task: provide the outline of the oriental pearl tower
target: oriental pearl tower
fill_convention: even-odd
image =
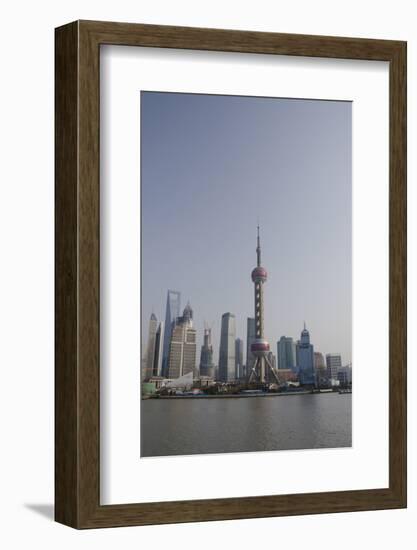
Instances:
[[[278,384],[279,382],[278,377],[268,358],[270,347],[268,342],[264,337],[264,314],[263,291],[263,286],[267,279],[267,272],[265,268],[261,266],[261,251],[259,229],[259,224],[257,227],[257,265],[253,270],[251,276],[254,286],[255,308],[255,339],[251,345],[251,351],[256,358],[255,363],[249,376],[249,382],[256,381],[263,384],[267,382],[269,378],[268,374],[270,371]]]

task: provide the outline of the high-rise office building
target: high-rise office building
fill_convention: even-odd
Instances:
[[[278,365],[278,369],[289,369],[294,370],[296,363],[296,347],[292,337],[281,336],[280,340],[277,343],[277,351]]]
[[[322,353],[320,352],[314,352],[314,365],[315,369],[321,369],[325,367],[324,357]]]
[[[145,371],[142,375],[142,379],[149,379],[153,374],[154,360],[155,352],[156,336],[158,325],[157,318],[153,312],[150,317],[149,323],[148,336],[146,357],[145,364]]]
[[[164,323],[160,322],[157,329],[155,339],[155,345],[154,358],[153,363],[152,376],[161,376],[162,362],[162,355],[163,333],[163,324]]]
[[[235,378],[236,380],[240,380],[244,378],[243,366],[243,355],[244,343],[242,339],[238,338],[235,341]]]
[[[220,344],[219,361],[219,371],[218,376],[220,381],[226,382],[235,380],[235,315],[229,312],[222,315]]]
[[[172,290],[168,290],[167,297],[165,321],[163,344],[161,375],[167,377],[168,375],[168,362],[172,331],[177,319],[180,314],[180,308],[181,296],[180,292]]]
[[[316,378],[316,382],[319,388],[328,383],[327,376],[327,370],[326,368],[323,354],[320,352],[314,352],[314,365]]]
[[[247,323],[246,356],[246,360],[245,377],[248,379],[255,363],[255,357],[251,350],[251,346],[256,338],[255,322],[255,318],[247,318]]]
[[[328,379],[334,379],[334,380],[338,379],[338,369],[342,367],[342,362],[340,354],[332,353],[328,353],[330,354],[326,354],[326,361],[327,375]]]
[[[310,342],[310,336],[305,324],[304,322],[304,328],[301,333],[301,337],[296,346],[296,360],[299,373],[299,377],[301,384],[308,385],[315,385],[316,381],[315,379],[314,358],[314,350],[313,346]]]
[[[193,311],[188,303],[182,316],[177,318],[177,320],[173,327],[170,342],[168,364],[168,378],[175,379],[190,373],[195,373],[196,359],[196,331],[193,327]]]
[[[200,366],[199,368],[200,372],[200,376],[207,376],[214,377],[215,375],[214,371],[213,354],[213,349],[211,341],[211,328],[204,328],[204,337],[203,344],[201,348],[200,361]]]

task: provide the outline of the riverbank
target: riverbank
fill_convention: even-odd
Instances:
[[[142,400],[146,400],[150,399],[154,400],[159,399],[167,400],[180,399],[227,399],[231,398],[235,399],[246,398],[260,398],[284,396],[305,395],[311,394],[312,395],[319,395],[328,394],[332,395],[337,394],[349,394],[352,392],[324,391],[312,391],[304,390],[306,391],[286,392],[281,392],[277,393],[269,392],[253,392],[234,394],[192,394],[156,396],[146,396],[142,397]]]

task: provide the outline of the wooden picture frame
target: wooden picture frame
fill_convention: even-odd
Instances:
[[[55,520],[75,528],[91,528],[264,517],[399,508],[406,507],[406,42],[284,34],[87,21],[77,21],[56,29],[56,166],[56,219],[55,448]],[[99,66],[100,46],[106,44],[315,57],[389,61],[390,108],[389,131],[389,463],[389,487],[378,489],[236,498],[114,505],[100,505],[99,489],[100,485],[99,448],[100,443],[99,264]]]

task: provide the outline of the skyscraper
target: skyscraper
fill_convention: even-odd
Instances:
[[[270,350],[269,342],[264,338],[264,310],[263,287],[267,279],[267,272],[265,268],[261,266],[261,248],[260,243],[259,224],[257,230],[257,246],[256,250],[257,256],[257,266],[252,270],[251,277],[254,287],[255,323],[255,331],[256,337],[251,346],[251,350],[255,357],[255,363],[253,368],[249,375],[249,382],[256,379],[259,383],[263,384],[269,380],[269,374],[272,374],[276,381],[280,383],[276,373],[268,358]]]
[[[180,292],[172,290],[168,290],[167,297],[165,321],[162,358],[162,364],[161,375],[166,377],[168,374],[168,363],[170,346],[172,331],[176,321],[180,314],[180,308],[181,296]]]
[[[314,352],[314,364],[316,379],[317,384],[319,388],[324,384],[327,384],[327,371],[325,366],[324,357],[321,352]]]
[[[338,369],[337,377],[339,381],[342,386],[348,386],[352,384],[352,369],[350,363],[349,365],[343,366]]]
[[[277,351],[278,365],[278,369],[289,369],[294,370],[296,361],[296,349],[295,344],[292,337],[281,336],[280,340],[277,343]]]
[[[255,324],[255,318],[247,318],[247,338],[246,343],[247,341],[246,354],[246,364],[245,377],[248,379],[253,368],[255,361],[255,357],[251,350],[251,346],[254,341],[256,337]]]
[[[297,366],[299,370],[299,376],[301,384],[310,385],[315,385],[314,353],[313,345],[310,344],[310,336],[305,324],[304,322],[304,328],[301,333],[301,337],[296,346],[296,356]]]
[[[235,341],[235,379],[238,380],[242,379],[244,377],[243,368],[243,353],[244,343],[242,339],[238,338]]]
[[[195,373],[196,359],[196,331],[193,327],[193,311],[188,303],[182,317],[178,317],[176,322],[173,327],[170,342],[168,364],[168,378],[175,379],[189,373]]]
[[[209,376],[214,377],[215,373],[214,374],[213,352],[213,348],[211,342],[211,328],[204,328],[204,339],[203,344],[201,348],[200,361],[200,376]]]
[[[160,322],[157,329],[155,339],[155,347],[153,365],[152,376],[161,376],[162,360],[162,355],[163,333],[163,324],[164,323]]]
[[[235,315],[229,312],[222,315],[220,344],[219,361],[219,380],[225,382],[231,381],[235,379]]]
[[[147,349],[146,356],[145,367],[145,371],[142,375],[142,379],[148,379],[152,376],[153,372],[154,362],[155,349],[157,326],[158,326],[157,319],[153,312],[150,317],[148,335]]]
[[[328,379],[338,379],[338,369],[342,367],[342,363],[341,356],[340,354],[332,353],[328,353],[330,354],[326,354],[326,359],[327,375]]]
[[[325,367],[324,358],[322,353],[320,352],[314,352],[314,363],[315,369],[320,369]]]

